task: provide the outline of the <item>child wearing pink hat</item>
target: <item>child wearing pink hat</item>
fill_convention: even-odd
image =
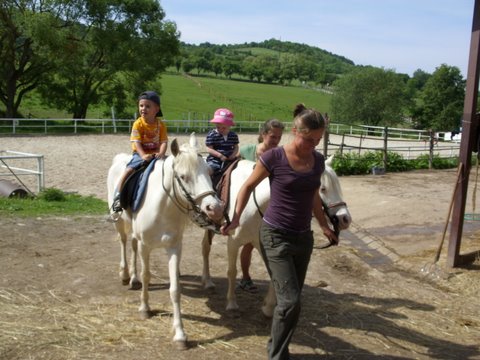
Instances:
[[[229,129],[235,125],[233,121],[234,115],[229,109],[221,108],[215,111],[213,119],[209,122],[215,124],[215,128],[209,131],[206,138],[206,146],[208,154],[206,161],[211,169],[212,182],[215,186],[224,170],[227,166],[229,162],[235,160],[238,150],[239,139],[237,134]]]

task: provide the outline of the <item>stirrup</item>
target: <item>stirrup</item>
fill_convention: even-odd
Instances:
[[[121,211],[116,211],[111,213],[106,219],[107,222],[115,223],[116,222],[119,220],[123,213],[123,209],[119,210]]]

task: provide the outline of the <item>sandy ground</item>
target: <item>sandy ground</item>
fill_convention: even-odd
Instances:
[[[259,309],[267,284],[267,275],[258,255],[253,256],[252,272],[261,289],[259,294],[239,293],[240,314],[233,316],[225,312],[226,271],[225,238],[216,236],[211,257],[212,270],[217,286],[216,292],[206,293],[201,287],[200,230],[192,226],[185,235],[185,251],[182,266],[182,303],[186,330],[190,339],[190,349],[178,354],[170,345],[170,305],[168,295],[168,278],[162,253],[155,254],[151,304],[158,313],[152,320],[140,321],[136,313],[140,295],[121,286],[117,273],[119,251],[112,226],[102,216],[24,219],[8,218],[0,219],[0,265],[4,271],[0,285],[0,358],[5,359],[136,359],[140,358],[181,359],[264,359],[269,323],[260,316]],[[441,237],[456,176],[455,170],[417,171],[397,174],[340,177],[342,189],[354,221],[350,229],[341,233],[341,245],[327,250],[315,249],[307,278],[301,321],[290,348],[295,359],[479,359],[480,319],[478,312],[480,269],[478,262],[465,268],[444,269],[446,244],[438,265],[441,277],[426,276],[420,270],[432,262]],[[130,151],[126,135],[76,136],[0,137],[0,150],[12,150],[44,155],[45,186],[106,199],[106,173],[115,154]],[[466,221],[461,251],[480,249],[480,222]],[[29,176],[23,181],[36,190],[35,177]],[[257,137],[241,135],[241,142],[253,142]],[[469,190],[467,212],[471,211],[474,203]],[[182,143],[187,137],[170,134]],[[471,176],[470,190],[475,187]]]

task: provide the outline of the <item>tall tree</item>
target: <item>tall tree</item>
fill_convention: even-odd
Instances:
[[[37,87],[42,81],[47,73],[54,68],[48,52],[48,45],[55,45],[55,32],[45,30],[55,28],[55,9],[48,3],[41,1],[23,1],[3,0],[0,4],[0,98],[6,109],[5,116],[9,118],[20,116],[18,110],[24,96]]]
[[[406,85],[398,75],[393,71],[380,68],[370,67],[364,67],[356,69],[335,81],[333,85],[334,91],[331,102],[331,114],[335,121],[345,123],[359,123],[377,126],[386,126],[395,124],[401,121],[403,117],[402,108],[406,100]]]
[[[163,20],[165,15],[157,0],[5,0],[0,3],[0,36],[1,42],[0,61],[0,100],[5,104],[7,117],[16,116],[23,96],[28,92],[38,87],[47,102],[55,107],[71,112],[74,118],[85,118],[88,106],[104,100],[107,105],[124,104],[124,100],[117,101],[112,94],[138,93],[144,86],[145,81],[155,78],[169,66],[179,52],[179,34],[174,23]],[[117,76],[120,71],[125,76]],[[122,83],[119,79],[129,79]]]
[[[115,100],[110,95],[113,87],[118,94],[122,94],[121,87],[129,94],[137,94],[144,88],[145,82],[156,78],[170,65],[174,63],[175,58],[179,53],[179,34],[175,24],[169,21],[163,21],[165,15],[157,0],[58,0],[62,10],[61,15],[65,25],[63,47],[56,58],[57,71],[49,80],[48,86],[41,87],[43,96],[59,109],[65,109],[71,112],[74,118],[86,118],[88,106],[103,101],[108,105],[115,105]],[[114,81],[120,71],[125,73],[128,81],[123,84]]]
[[[414,119],[417,127],[425,129],[430,128],[437,131],[448,131],[457,130],[460,126],[465,94],[465,82],[458,67],[443,64],[437,67],[432,76],[428,78],[419,96],[420,100],[416,108]]]

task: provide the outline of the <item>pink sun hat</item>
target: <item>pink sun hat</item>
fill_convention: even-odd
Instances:
[[[220,108],[215,111],[213,119],[209,122],[214,123],[222,124],[228,126],[234,126],[235,124],[233,121],[234,115],[229,109],[225,108]]]

